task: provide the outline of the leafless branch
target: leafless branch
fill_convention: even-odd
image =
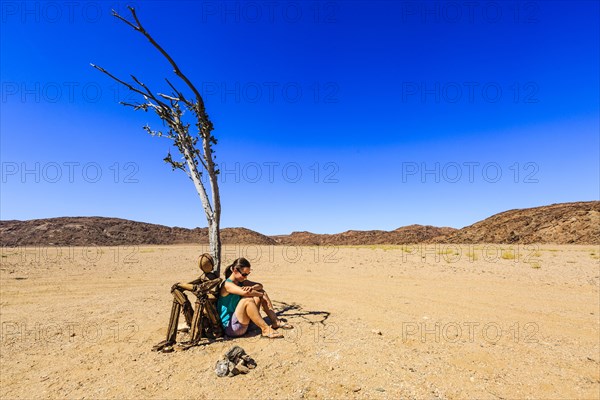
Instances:
[[[155,40],[144,28],[138,18],[135,9],[130,6],[128,7],[137,25],[131,23],[121,16],[114,10],[112,10],[113,15],[125,22],[135,30],[143,34],[158,51],[166,58],[173,68],[173,72],[181,79],[182,79],[194,94],[197,102],[196,104],[199,114],[204,114],[207,121],[209,116],[206,116],[204,103],[202,97],[199,92],[186,75],[182,73],[180,69],[172,58]]]
[[[107,71],[103,68],[94,64],[89,64],[93,67],[97,69],[103,73],[109,76],[109,77],[125,86],[130,90],[139,94],[145,97],[145,93],[134,87],[128,83],[118,78]]]

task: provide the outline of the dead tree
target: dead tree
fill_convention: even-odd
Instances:
[[[217,139],[212,135],[213,125],[206,112],[204,102],[200,93],[188,78],[181,71],[173,59],[154,39],[144,28],[137,16],[134,7],[128,7],[135,23],[130,22],[113,10],[111,14],[147,38],[150,42],[168,61],[172,67],[174,74],[182,80],[193,95],[193,101],[185,97],[169,80],[165,79],[172,93],[165,94],[152,91],[148,86],[132,75],[133,84],[128,83],[116,77],[104,69],[96,65],[91,65],[142,98],[143,102],[133,104],[125,102],[120,103],[135,110],[154,111],[169,129],[165,132],[153,130],[147,125],[143,128],[152,136],[165,137],[172,140],[180,153],[182,161],[175,161],[169,153],[163,160],[170,164],[174,170],[179,169],[185,172],[192,181],[201,200],[207,220],[210,252],[214,259],[215,273],[219,276],[221,259],[220,220],[221,211],[218,178],[219,171],[214,160],[213,146],[217,144]],[[188,110],[195,117],[195,130],[190,131],[191,124],[183,120],[184,110]],[[208,180],[210,187],[210,197],[201,178],[205,171],[208,175]]]

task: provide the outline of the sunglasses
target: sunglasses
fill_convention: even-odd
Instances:
[[[235,269],[244,277],[247,277],[250,273],[251,272],[246,273],[242,273],[240,269],[238,268]]]

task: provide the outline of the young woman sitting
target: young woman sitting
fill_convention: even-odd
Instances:
[[[244,258],[237,258],[225,271],[225,281],[220,290],[220,296],[217,302],[217,309],[227,336],[238,337],[245,334],[251,321],[261,329],[262,337],[275,339],[284,337],[277,329],[292,329],[291,325],[278,321],[270,300],[261,283],[249,281],[247,277],[251,272],[250,262]],[[271,321],[271,327],[267,324],[260,314],[261,306]]]

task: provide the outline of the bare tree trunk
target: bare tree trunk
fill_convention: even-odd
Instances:
[[[209,174],[209,181],[212,195],[213,213],[213,218],[209,222],[209,242],[211,253],[213,256],[215,263],[216,273],[220,275],[221,255],[220,222],[221,213],[220,194],[218,183],[218,176],[212,152],[213,152],[210,141],[205,139],[203,142],[203,149],[204,151],[207,170]]]
[[[214,220],[208,222],[208,228],[209,242],[210,252],[214,259],[215,263],[216,273],[220,274],[221,247],[220,230],[220,225],[218,221]]]
[[[220,196],[218,188],[218,178],[215,169],[215,165],[210,156],[207,161],[207,172],[208,170],[212,197],[212,208],[205,188],[202,182],[200,173],[190,154],[191,150],[184,146],[184,154],[191,177],[202,202],[208,224],[208,230],[209,246],[210,252],[213,257],[215,265],[215,272],[220,275],[221,253],[220,226]],[[209,150],[212,157],[212,151],[209,143],[203,145],[205,152]]]

